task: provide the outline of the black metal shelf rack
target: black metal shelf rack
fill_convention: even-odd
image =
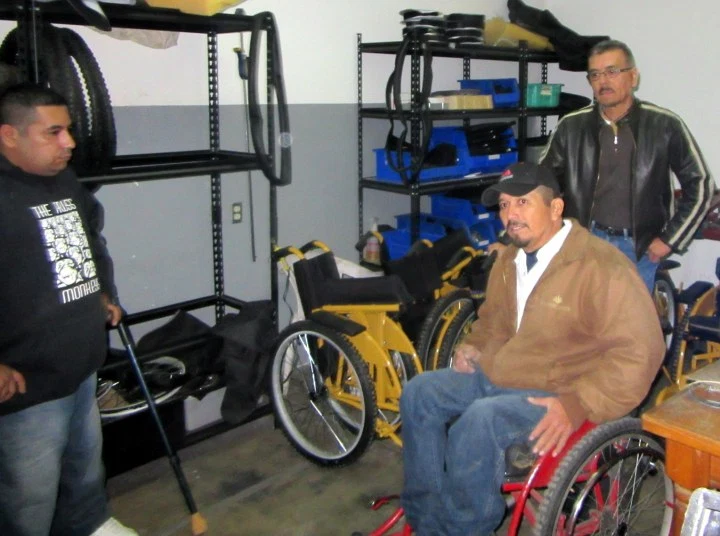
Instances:
[[[547,64],[559,62],[556,53],[531,50],[523,41],[518,48],[486,46],[457,46],[451,47],[417,41],[408,46],[407,54],[410,58],[410,90],[412,97],[410,108],[403,114],[409,119],[411,144],[416,148],[419,140],[418,132],[421,119],[428,118],[432,121],[461,120],[466,123],[472,119],[517,118],[517,136],[519,159],[524,161],[528,138],[528,117],[539,117],[542,137],[546,134],[548,116],[561,115],[569,110],[562,108],[528,108],[525,103],[529,64],[536,63],[541,65],[541,83],[547,83]],[[425,50],[430,51],[433,57],[462,59],[462,79],[471,79],[471,62],[475,60],[517,62],[518,67],[518,79],[520,90],[520,107],[485,110],[430,110],[421,112],[417,97],[420,93],[421,61]],[[363,99],[363,54],[381,54],[396,55],[403,44],[398,41],[366,43],[362,42],[362,34],[357,34],[358,110],[358,170],[359,234],[363,235],[364,189],[378,190],[408,195],[410,199],[411,229],[411,240],[417,240],[419,231],[420,198],[424,195],[464,190],[486,186],[495,182],[500,174],[488,174],[480,176],[433,182],[419,182],[417,174],[406,184],[385,182],[364,175],[363,119],[393,119],[398,117],[397,113],[382,106],[365,106]]]
[[[104,185],[186,177],[209,178],[211,187],[210,209],[212,216],[214,294],[127,315],[125,321],[129,326],[169,316],[179,310],[189,311],[214,306],[216,321],[225,315],[225,306],[241,309],[245,302],[225,294],[221,206],[221,174],[261,169],[259,159],[254,153],[228,151],[220,149],[217,40],[217,34],[251,32],[256,22],[254,17],[237,14],[218,14],[211,17],[187,14],[176,10],[112,4],[103,4],[103,9],[111,25],[118,28],[161,30],[203,34],[207,35],[209,145],[202,150],[115,156],[105,173],[80,177],[80,182],[96,185]],[[28,0],[0,3],[0,20],[15,21],[18,26],[20,67],[25,79],[38,81],[37,65],[32,52],[44,22],[59,24],[86,26],[87,22],[64,2],[38,3]],[[227,423],[222,422],[186,435],[170,434],[176,448],[188,445],[229,428]],[[162,447],[146,444],[137,459],[128,458],[107,468],[110,475],[162,455]],[[269,195],[270,235],[271,246],[277,242],[277,186],[271,182]],[[268,87],[268,154],[274,154],[274,114],[270,96],[272,87]],[[272,304],[277,309],[278,289],[276,270],[269,266]],[[128,428],[134,416],[110,423],[112,429],[118,422],[118,437],[126,436]],[[136,356],[142,362],[177,349],[164,348],[150,354]],[[249,417],[248,421],[271,412],[270,404],[263,404]],[[272,67],[274,39],[267,39],[267,69]],[[181,399],[175,399],[163,403],[166,413],[171,406],[182,412]],[[184,341],[185,346],[201,346],[205,341],[200,338]],[[265,32],[275,32],[274,27],[265,27]],[[170,419],[176,421],[178,416],[175,410]],[[128,434],[140,437],[148,434]],[[115,363],[108,367],[122,366]]]

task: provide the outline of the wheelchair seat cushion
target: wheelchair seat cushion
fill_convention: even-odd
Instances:
[[[392,260],[386,263],[385,270],[388,275],[396,275],[402,279],[408,291],[414,298],[417,301],[432,297],[433,292],[442,286],[441,272],[438,268],[433,251],[434,247],[410,253],[398,259]]]
[[[408,305],[413,301],[413,297],[408,291],[400,277],[392,275],[380,277],[368,278],[327,280],[319,290],[320,303],[316,307],[326,305],[398,304],[402,306]]]
[[[325,252],[315,257],[300,259],[293,264],[294,272],[302,305],[306,316],[309,316],[311,312],[325,305],[382,304],[396,304],[405,305],[412,302],[413,298],[408,292],[402,280],[397,276],[390,276],[367,278],[341,278],[332,252]]]
[[[459,251],[465,247],[472,247],[469,237],[464,230],[456,230],[435,242],[430,250],[434,257],[438,268],[441,274],[451,269],[455,265],[451,262]]]
[[[712,316],[692,316],[690,319],[688,328],[689,334],[704,340],[715,342],[720,342],[720,317]]]

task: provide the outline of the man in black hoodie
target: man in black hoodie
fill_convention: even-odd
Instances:
[[[112,263],[101,234],[104,211],[94,196],[81,185],[68,165],[75,143],[70,132],[71,122],[65,99],[51,90],[28,83],[7,88],[0,96],[0,312],[0,534],[17,536],[76,535],[106,535],[129,536],[138,534],[110,517],[104,486],[104,471],[101,458],[102,434],[95,394],[97,372],[107,354],[106,322],[116,326],[122,313],[115,303]]]

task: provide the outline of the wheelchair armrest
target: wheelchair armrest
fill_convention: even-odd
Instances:
[[[692,284],[680,293],[677,299],[678,303],[689,304],[695,303],[700,297],[714,287],[710,282],[698,281]]]

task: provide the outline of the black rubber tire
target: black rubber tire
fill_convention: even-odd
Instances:
[[[477,313],[474,304],[462,303],[461,307],[448,326],[446,333],[441,342],[437,358],[437,369],[452,367],[452,360],[456,346],[460,343],[469,332],[470,326],[477,318]]]
[[[358,459],[366,450],[374,438],[377,410],[375,390],[366,365],[356,348],[346,337],[335,331],[309,320],[304,320],[290,325],[280,333],[272,362],[270,382],[271,397],[277,420],[286,437],[298,452],[316,464],[328,467],[346,465]],[[299,355],[298,349],[303,350],[303,355]],[[345,402],[337,397],[346,397]]]
[[[105,377],[98,375],[98,387],[96,393],[101,420],[105,422],[114,421],[144,411],[149,407],[135,374],[126,369],[120,372],[110,373]],[[182,387],[188,380],[187,367],[182,360],[169,356],[164,356],[144,362],[140,366],[145,382],[156,404],[160,404],[176,397]]]
[[[671,344],[673,330],[677,321],[677,289],[672,279],[667,271],[659,269],[656,273],[653,291],[653,297],[660,320],[661,326],[666,339],[666,347],[669,348]]]
[[[686,338],[687,333],[691,316],[690,313],[690,308],[686,308],[678,320],[673,330],[671,342],[664,359],[663,366],[668,376],[673,382],[677,381],[681,372],[679,369],[680,356],[682,355],[687,359],[688,342]]]
[[[661,369],[653,382],[647,396],[639,406],[636,414],[641,415],[646,411],[658,405],[658,396],[671,386],[671,382],[663,369]],[[665,392],[663,396],[668,395]]]
[[[391,351],[391,359],[394,365],[395,371],[400,381],[401,385],[403,385],[420,373],[419,372],[411,355],[397,351]],[[378,402],[378,417],[383,420],[391,424],[398,424],[401,418],[399,412],[389,412],[382,409]]]
[[[67,28],[59,29],[65,49],[68,55],[68,60],[74,63],[76,77],[80,83],[84,102],[84,114],[88,129],[84,140],[94,160],[84,162],[83,174],[92,174],[105,172],[109,169],[116,153],[117,139],[111,100],[105,81],[98,63],[91,50],[77,33]]]
[[[98,64],[92,53],[79,35],[67,28],[58,28],[46,23],[42,28],[40,45],[37,55],[42,82],[59,93],[66,99],[73,124],[73,134],[76,143],[71,164],[79,176],[102,173],[110,167],[116,151],[116,133],[109,93]],[[0,46],[0,61],[19,67],[17,36],[17,28],[9,32]]]
[[[627,417],[599,426],[588,433],[567,453],[557,468],[540,503],[533,532],[534,536],[554,536],[560,533],[573,535],[576,522],[591,521],[593,514],[597,514],[595,521],[600,520],[601,528],[591,533],[614,534],[669,534],[673,500],[673,485],[665,473],[664,462],[665,452],[662,444],[657,438],[642,430],[639,419]],[[617,492],[617,496],[630,500],[623,507],[622,516],[606,508],[611,501],[604,502],[605,508],[598,509],[595,502],[606,493]],[[639,530],[630,524],[645,522],[658,523],[657,530]],[[633,507],[642,508],[644,515],[632,517]],[[658,509],[657,516],[653,517],[649,507],[655,505]],[[593,527],[585,526],[582,534],[590,534]],[[632,502],[639,497],[643,498],[642,506]],[[626,494],[628,487],[632,487],[633,493]],[[628,468],[636,471],[629,474]]]
[[[48,25],[44,25],[41,32],[41,38],[38,53],[38,66],[43,83],[63,96],[68,101],[68,105],[71,109],[71,117],[75,119],[72,113],[72,107],[77,98],[79,88],[69,64],[63,60],[64,56],[64,46],[55,27]],[[17,28],[8,33],[0,46],[0,61],[19,68],[21,67],[18,55]]]
[[[420,326],[415,347],[424,371],[437,368],[437,356],[442,342],[438,340],[438,335],[460,309],[464,303],[474,304],[470,291],[466,289],[457,289],[440,298],[434,303]]]

